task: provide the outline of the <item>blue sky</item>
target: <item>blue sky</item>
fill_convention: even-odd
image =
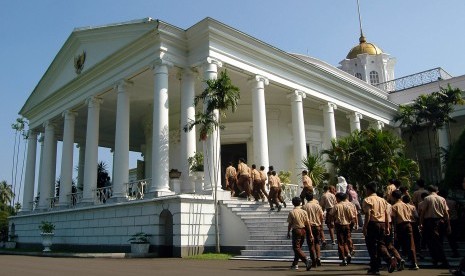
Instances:
[[[2,136],[0,144],[0,179],[12,183],[13,152],[15,137],[11,125],[18,116],[18,112],[64,43],[75,27],[95,26],[149,17],[162,20],[178,27],[186,29],[207,16],[220,21],[285,51],[310,55],[336,66],[358,42],[359,30],[356,0],[262,0],[215,0],[126,0],[0,0],[0,110],[1,114],[0,129]],[[464,28],[465,24],[465,1],[393,0],[386,1],[360,0],[364,33],[368,41],[374,43],[397,59],[395,74],[400,77],[440,66],[454,76],[465,74]]]

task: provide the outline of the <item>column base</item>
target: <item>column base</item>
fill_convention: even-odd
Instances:
[[[231,199],[231,195],[230,191],[222,190],[224,189],[219,189],[217,192],[217,200],[229,200]]]
[[[175,195],[174,191],[166,190],[164,191],[158,191],[150,192],[146,193],[144,198],[152,198],[168,196]]]

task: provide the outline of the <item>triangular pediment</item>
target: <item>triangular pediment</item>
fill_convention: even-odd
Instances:
[[[152,30],[156,28],[157,21],[147,18],[123,23],[107,25],[98,27],[92,27],[76,28],[71,34],[56,56],[20,111],[24,115],[29,110],[39,103],[43,101],[67,84],[84,74],[98,64],[135,41]],[[78,73],[75,59],[80,59],[82,66],[81,71]],[[81,57],[85,53],[85,60]]]

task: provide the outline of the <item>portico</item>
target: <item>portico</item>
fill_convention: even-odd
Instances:
[[[313,58],[280,51],[210,18],[204,19],[187,30],[182,30],[164,22],[147,18],[143,20],[94,28],[75,29],[20,112],[30,121],[23,209],[24,214],[54,212],[58,210],[90,210],[106,205],[130,204],[135,200],[152,200],[163,206],[163,201],[179,197],[180,201],[203,197],[211,203],[212,187],[216,184],[221,191],[220,148],[222,144],[247,144],[247,163],[267,167],[273,164],[276,170],[291,171],[293,181],[298,182],[298,175],[302,168],[301,161],[308,153],[330,147],[331,140],[368,127],[373,121],[378,126],[388,127],[397,107],[387,100],[386,93],[340,70]],[[204,89],[204,80],[216,78],[221,70],[226,70],[235,85],[240,88],[241,97],[237,111],[221,119],[224,129],[219,129],[201,143],[195,128],[185,133],[184,126],[195,118],[194,97]],[[114,153],[111,186],[97,187],[98,148],[111,148]],[[206,160],[203,190],[196,189],[186,160],[196,152],[203,152]],[[138,179],[132,184],[129,180],[129,151],[141,153]],[[172,168],[181,171],[180,192],[170,188],[169,172]],[[86,60],[80,73],[76,72],[72,60],[84,52]],[[180,211],[179,247],[183,244],[183,237],[189,234],[182,229],[185,211]],[[97,38],[119,42],[109,43],[105,51],[97,46]],[[40,151],[40,163],[36,162],[38,137],[44,137],[43,147]],[[77,175],[76,186],[83,188],[72,193],[73,175]],[[34,191],[36,169],[39,168],[38,191]],[[60,178],[59,195],[54,194],[56,177]],[[61,143],[61,157],[57,165],[57,143]],[[76,145],[79,162],[73,163]],[[140,192],[142,186],[142,196],[133,196],[134,189]],[[37,207],[32,205],[35,197],[39,198]],[[203,235],[212,235],[207,229]],[[100,196],[103,192],[105,196],[104,202]],[[60,174],[54,177],[58,167]]]

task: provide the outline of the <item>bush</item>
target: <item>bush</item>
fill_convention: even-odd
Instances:
[[[465,176],[465,170],[464,172],[465,164],[465,129],[461,134],[456,142],[453,146],[449,154],[448,158],[445,172],[444,185],[448,188],[458,189],[462,189],[462,183]]]

